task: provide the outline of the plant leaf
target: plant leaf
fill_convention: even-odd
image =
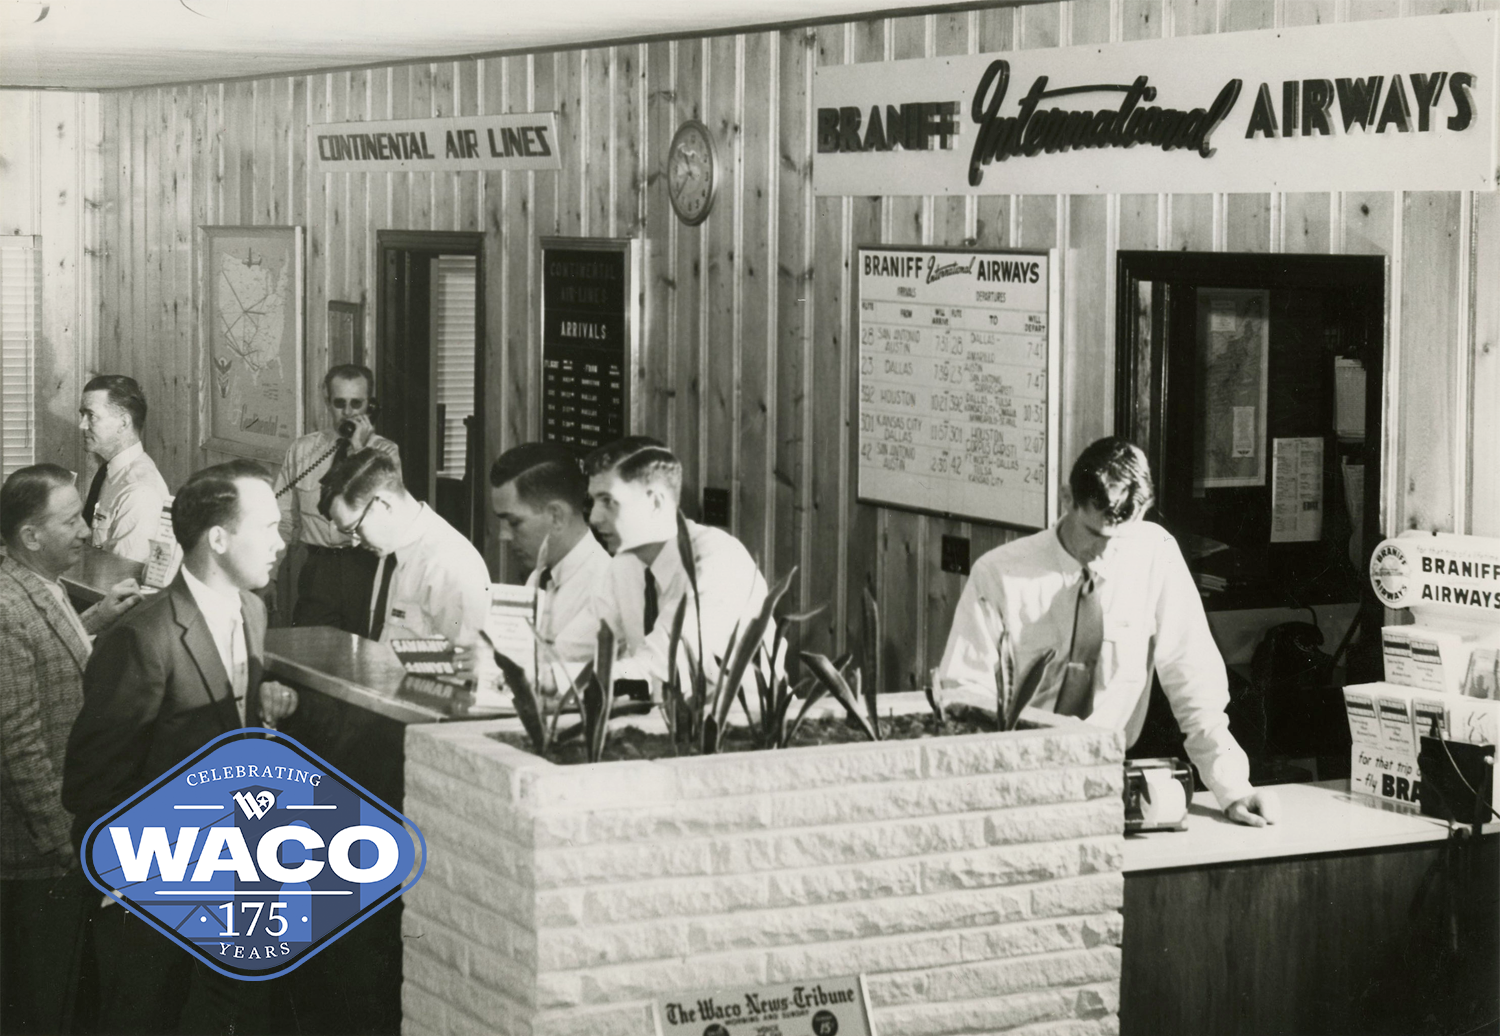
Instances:
[[[1034,664],[1020,684],[1016,694],[1005,715],[1003,730],[1015,730],[1022,710],[1035,695],[1055,657],[1056,651],[1049,648]]]
[[[789,745],[802,725],[812,707],[826,692],[826,686],[814,682],[809,688],[805,701],[790,729],[786,730],[781,743],[781,747]]]
[[[593,716],[589,732],[589,761],[597,762],[601,759],[608,732],[608,726],[614,700],[613,671],[616,647],[615,635],[607,623],[601,621],[597,638],[595,661],[595,679],[590,686],[598,688],[598,697],[595,701],[597,711]]]
[[[516,711],[537,754],[544,755],[549,747],[549,733],[542,721],[544,706],[537,690],[527,678],[522,667],[499,650],[485,631],[481,629],[478,633],[490,647],[496,664],[511,691]]]
[[[811,652],[802,652],[799,656],[829,693],[843,706],[848,714],[864,731],[872,741],[879,740],[877,732],[873,729],[861,706],[858,696],[842,675],[824,655]]]
[[[726,676],[730,695],[738,688],[750,663],[761,648],[767,631],[771,626],[775,609],[789,588],[798,571],[794,565],[768,592],[758,613],[750,623],[729,653],[730,664],[727,670],[721,670],[721,688]],[[729,710],[727,703],[720,701],[715,716],[722,727]]]

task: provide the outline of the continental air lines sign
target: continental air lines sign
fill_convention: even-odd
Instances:
[[[1497,160],[1497,13],[1486,12],[1175,38],[1108,45],[821,67],[815,71],[815,192],[834,195],[1455,190],[1494,190]]]
[[[551,111],[487,116],[449,117],[392,121],[316,124],[308,126],[308,154],[314,173],[497,170],[560,170],[561,164],[555,116]]]

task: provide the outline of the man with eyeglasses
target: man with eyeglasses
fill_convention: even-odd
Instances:
[[[468,643],[484,624],[489,608],[489,568],[473,544],[429,507],[408,494],[395,461],[380,450],[367,449],[351,455],[331,470],[329,478],[329,515],[337,531],[379,556],[378,572],[367,600],[367,627],[359,632],[385,644],[394,639],[442,636],[455,643]]]
[[[342,363],[331,368],[324,377],[324,395],[329,417],[326,427],[296,439],[289,449],[273,484],[282,516],[279,533],[288,544],[300,544],[303,556],[290,623],[295,626],[325,625],[362,635],[367,627],[367,612],[377,561],[372,553],[357,549],[331,522],[326,511],[328,473],[350,453],[373,448],[400,464],[397,444],[375,432],[371,421],[373,374],[366,366]]]

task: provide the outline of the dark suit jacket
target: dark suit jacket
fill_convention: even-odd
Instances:
[[[63,804],[74,814],[73,840],[79,846],[89,826],[100,816],[219,735],[241,727],[230,682],[208,626],[181,574],[155,599],[139,605],[97,639],[83,678],[83,707],[67,742],[62,795]],[[265,615],[263,604],[256,596],[241,592],[249,670],[245,725],[258,726]]]

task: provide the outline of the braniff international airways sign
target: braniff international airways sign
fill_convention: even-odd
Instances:
[[[1162,39],[1116,44],[820,67],[815,71],[815,192],[824,195],[1179,193],[1306,191],[1489,190],[1496,187],[1500,14],[1485,12]]]

